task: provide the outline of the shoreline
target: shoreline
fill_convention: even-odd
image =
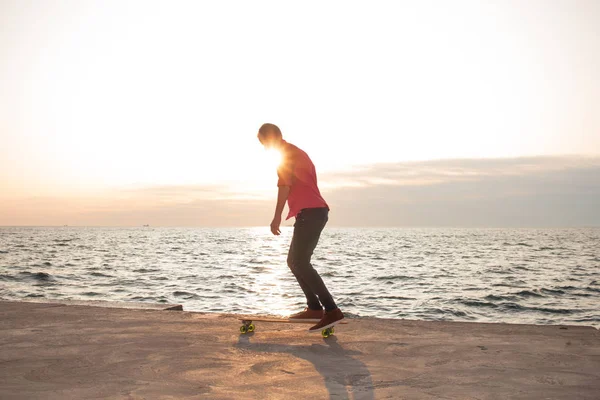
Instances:
[[[70,300],[48,299],[8,300],[0,300],[0,304],[5,303],[25,303],[48,304],[71,306],[79,306],[138,310],[171,311],[184,311],[189,313],[219,317],[231,317],[235,319],[244,316],[248,316],[274,318],[285,318],[284,316],[267,314],[256,314],[204,311],[191,310],[185,309],[183,304],[173,303],[156,303],[150,302],[128,301],[96,300]],[[350,316],[346,315],[346,320],[354,320],[371,319],[394,322],[399,321],[433,323],[456,323],[471,324],[540,327],[550,326],[557,327],[590,328],[600,331],[600,326],[577,324],[537,324],[521,322],[503,322],[448,320],[437,320],[402,318],[391,318],[372,316]]]
[[[197,307],[187,308],[184,303],[164,303],[144,301],[108,300],[93,300],[79,299],[75,300],[69,299],[45,298],[12,299],[0,299],[0,302],[53,304],[64,305],[75,305],[95,307],[137,309],[160,310],[169,310],[184,311],[192,313],[212,315],[217,316],[246,316],[251,315],[272,318],[285,318],[285,315],[262,313],[249,313],[222,311],[201,311]],[[394,317],[371,315],[356,315],[349,312],[345,312],[346,318],[351,320],[360,319],[375,319],[385,321],[418,321],[436,323],[436,322],[447,323],[461,323],[499,325],[547,326],[559,326],[588,327],[600,331],[600,323],[587,321],[586,322],[574,321],[558,321],[551,323],[538,323],[526,321],[495,321],[460,319],[445,319],[421,318],[408,316],[398,317]]]
[[[0,301],[0,398],[12,399],[157,398],[229,399],[242,396],[256,398],[319,398],[363,399],[386,398],[432,399],[509,398],[595,399],[600,391],[600,332],[594,327],[381,319],[366,317],[348,319],[348,324],[338,326],[335,335],[326,339],[317,334],[308,334],[299,324],[257,323],[257,332],[244,335],[239,333],[239,315],[204,313],[143,308],[112,308],[108,306],[11,301]]]

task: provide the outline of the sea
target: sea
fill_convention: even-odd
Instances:
[[[344,313],[351,317],[366,316],[397,319],[440,320],[508,323],[585,325],[600,328],[600,228],[556,229],[342,228],[327,227],[313,256],[313,263]],[[0,300],[98,300],[181,304],[189,311],[284,315],[301,310],[305,305],[303,294],[285,263],[293,229],[284,226],[282,236],[272,236],[267,227],[249,228],[171,228],[1,227],[0,232]]]

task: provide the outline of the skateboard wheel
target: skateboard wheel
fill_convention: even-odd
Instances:
[[[331,328],[327,328],[322,330],[322,336],[325,338],[327,338],[333,335],[334,333],[334,329],[332,326]]]
[[[240,332],[243,334],[247,333],[248,332],[248,328],[244,325],[243,324],[240,328]]]
[[[247,331],[250,332],[254,332],[255,330],[255,326],[254,324],[250,324],[249,326],[248,324]]]

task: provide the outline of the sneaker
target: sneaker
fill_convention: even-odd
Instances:
[[[306,307],[304,310],[298,313],[292,315],[287,318],[290,320],[299,321],[314,322],[318,322],[323,318],[324,314],[323,310],[313,310]]]
[[[319,322],[318,324],[310,328],[308,332],[319,332],[324,329],[329,328],[335,325],[345,317],[339,308],[337,308],[329,312],[325,311],[323,318]]]

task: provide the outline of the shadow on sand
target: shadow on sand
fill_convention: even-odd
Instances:
[[[262,353],[286,353],[305,360],[311,362],[323,378],[331,399],[374,400],[373,385],[371,375],[365,364],[350,356],[362,354],[357,351],[345,350],[338,342],[335,336],[323,340],[324,344],[298,345],[287,345],[267,343],[252,343],[250,340],[255,334],[241,334],[235,347]]]

